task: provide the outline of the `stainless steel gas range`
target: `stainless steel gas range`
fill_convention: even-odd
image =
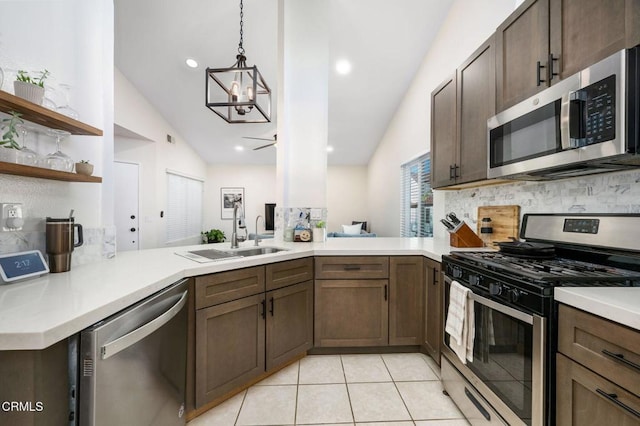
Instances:
[[[461,251],[442,257],[445,274],[445,308],[448,304],[451,284],[454,280],[470,291],[468,295],[473,312],[470,330],[472,337],[472,356],[460,359],[452,348],[451,336],[445,333],[445,344],[442,357],[442,378],[444,387],[472,424],[547,425],[555,425],[555,354],[557,347],[557,311],[553,296],[554,288],[560,286],[640,286],[640,215],[587,214],[573,215],[547,214],[528,214],[523,217],[520,238],[526,240],[502,244],[499,252]]]

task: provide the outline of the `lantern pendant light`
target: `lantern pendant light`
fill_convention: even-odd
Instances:
[[[245,51],[243,47],[243,0],[240,0],[240,37],[236,62],[229,68],[206,68],[206,106],[219,116],[229,123],[265,123],[270,122],[271,108],[271,90],[255,65],[248,67],[246,63]]]

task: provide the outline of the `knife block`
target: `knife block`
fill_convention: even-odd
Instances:
[[[465,222],[461,222],[455,229],[447,231],[450,233],[450,246],[459,248],[482,247],[484,246],[484,243],[480,237],[476,234],[473,231]]]

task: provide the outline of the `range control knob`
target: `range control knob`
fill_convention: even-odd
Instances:
[[[500,284],[496,283],[490,283],[489,287],[489,291],[491,295],[498,295],[502,294],[503,288],[504,287]]]
[[[461,278],[463,275],[462,269],[456,266],[454,266],[452,270],[453,277],[456,278]]]
[[[509,300],[513,303],[517,302],[519,300],[521,293],[519,290],[515,289],[511,289],[509,292]]]
[[[475,286],[479,286],[482,281],[482,276],[473,274],[471,275],[469,275],[469,281],[470,285]]]

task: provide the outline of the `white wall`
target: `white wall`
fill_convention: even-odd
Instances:
[[[95,165],[94,174],[104,178],[103,184],[69,183],[13,176],[0,175],[0,202],[22,202],[26,218],[25,231],[44,232],[44,217],[65,217],[74,208],[76,221],[87,227],[101,227],[112,223],[112,211],[109,207],[112,197],[110,191],[110,165],[105,162],[113,146],[113,100],[111,82],[113,78],[113,5],[111,0],[8,1],[0,1],[0,65],[5,71],[5,80],[2,89],[12,93],[16,69],[37,70],[46,69],[52,73],[46,84],[56,90],[61,82],[73,85],[69,104],[79,112],[80,120],[104,131],[104,137],[71,136],[62,143],[62,150],[76,160],[89,160]],[[43,155],[55,151],[55,144],[52,138],[42,132],[33,148]],[[59,103],[63,103],[59,91],[50,95]],[[3,245],[0,251],[16,251]],[[3,242],[7,242],[9,234],[2,234]]]
[[[421,66],[369,164],[368,175],[369,186],[368,194],[371,228],[381,236],[399,236],[400,210],[400,165],[430,150],[430,93],[466,59],[485,40],[494,32],[497,27],[515,8],[515,0],[457,0],[452,6],[446,19],[439,33],[425,57]],[[439,198],[435,195],[434,202],[437,206]],[[439,207],[444,208],[441,201]]]
[[[232,231],[232,220],[221,220],[220,201],[220,187],[245,187],[246,213],[248,232],[255,233],[255,220],[258,215],[264,215],[264,203],[276,203],[276,166],[237,166],[211,165],[208,169],[205,185],[204,208],[205,212],[203,222],[206,230],[214,228],[223,230],[229,239]],[[340,231],[340,224],[351,224],[351,220],[368,220],[367,195],[367,171],[365,166],[330,166],[327,170],[327,198],[328,220],[327,227],[329,232]],[[259,233],[265,229],[261,221],[259,227]]]
[[[141,137],[137,139],[125,136],[115,136],[115,160],[140,164],[140,220],[139,224],[141,249],[164,246],[166,238],[166,218],[160,218],[160,211],[166,211],[167,191],[167,182],[166,173],[168,169],[203,180],[207,177],[207,165],[191,147],[168,123],[126,78],[117,68],[115,74],[115,124]],[[199,243],[199,237],[188,240],[177,242],[171,245]],[[167,143],[166,138],[167,133],[175,137],[175,143]],[[203,199],[206,205],[206,193]],[[203,225],[207,217],[203,216]]]

